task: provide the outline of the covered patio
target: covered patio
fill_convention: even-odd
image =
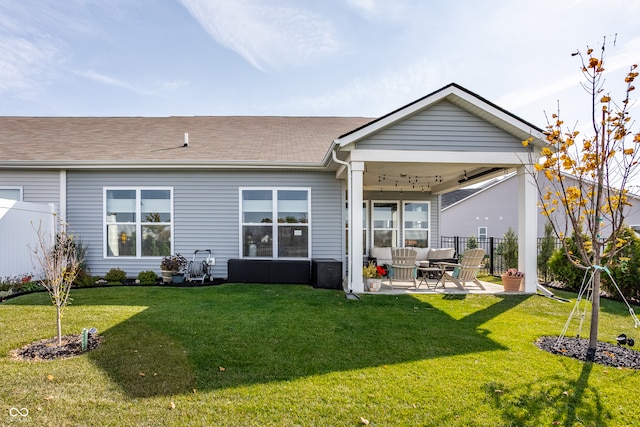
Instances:
[[[365,291],[361,270],[370,248],[379,246],[438,248],[440,240],[439,226],[442,194],[514,172],[518,178],[518,193],[504,197],[518,197],[518,214],[519,270],[525,273],[524,293],[536,293],[537,221],[537,188],[531,174],[532,164],[539,156],[544,137],[542,130],[456,84],[452,84],[334,140],[333,161],[337,164],[336,177],[343,181],[347,205],[345,222],[347,226],[347,254],[360,254],[364,256],[344,257],[347,268],[347,291],[357,293]],[[475,289],[461,290],[449,283],[446,289],[429,290],[424,285],[418,289],[383,289],[378,292],[475,293]],[[502,292],[502,286],[487,283],[486,290],[477,289],[482,293]],[[521,142],[530,138],[531,142],[526,147]]]
[[[376,294],[393,295],[416,294],[447,295],[462,295],[469,294],[492,295],[517,294],[514,292],[505,292],[501,285],[485,281],[481,281],[485,289],[477,287],[466,287],[462,290],[450,282],[447,282],[443,287],[441,283],[436,286],[436,279],[429,279],[429,286],[423,284],[415,288],[412,286],[394,286],[392,290],[387,279],[383,279],[381,288],[377,291],[364,291],[363,294]]]

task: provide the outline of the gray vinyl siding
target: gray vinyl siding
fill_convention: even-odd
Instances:
[[[526,151],[519,140],[480,118],[446,101],[442,101],[428,108],[402,120],[357,143],[357,149],[402,150],[455,151],[476,151],[481,150],[485,152]]]
[[[513,177],[503,181],[492,187],[479,192],[468,198],[446,208],[442,213],[441,231],[443,236],[457,236],[467,238],[471,236],[478,237],[478,227],[487,227],[488,237],[501,238],[510,226],[516,233],[518,229],[518,196],[517,179]]]
[[[518,181],[516,176],[511,176],[488,188],[481,191],[446,208],[442,213],[441,232],[443,236],[477,237],[479,227],[487,227],[488,237],[502,238],[510,226],[516,233],[519,227],[518,214]],[[640,224],[640,199],[630,198],[632,205],[626,212],[625,224]],[[544,238],[544,227],[548,220],[541,212],[537,219],[537,238]],[[546,188],[550,185],[542,173],[539,178],[539,184],[542,188]],[[561,216],[556,218],[561,229],[565,226]],[[566,181],[571,182],[569,176]]]
[[[46,205],[53,204],[56,212],[59,212],[60,190],[60,171],[52,171],[22,170],[18,171],[10,170],[0,170],[0,187],[22,187],[23,191],[23,201],[33,203]]]
[[[103,258],[103,188],[116,186],[135,187],[172,187],[174,200],[174,251],[182,254],[191,260],[196,249],[211,249],[217,263],[212,272],[214,277],[227,278],[227,260],[240,257],[239,230],[239,187],[298,187],[311,189],[311,257],[343,259],[343,236],[341,184],[332,173],[286,172],[214,171],[209,172],[193,171],[86,172],[70,171],[67,176],[68,217],[71,229],[87,245],[89,266],[93,275],[103,275],[111,268],[122,268],[130,278],[145,270],[152,270],[160,274],[160,258]]]

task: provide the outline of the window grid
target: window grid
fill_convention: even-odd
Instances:
[[[139,258],[168,256],[173,253],[173,189],[166,187],[109,187],[104,189],[104,248],[103,252],[105,258]]]
[[[402,233],[404,246],[429,248],[429,234],[430,228],[429,224],[430,218],[430,202],[408,201],[403,201],[403,208]]]
[[[307,188],[274,188],[254,187],[240,189],[240,240],[241,244],[240,253],[240,258],[309,258],[311,251],[310,225],[311,191]]]
[[[399,201],[373,201],[372,214],[371,216],[372,220],[372,240],[373,246],[380,247],[393,247],[398,246],[399,218]]]
[[[483,242],[487,240],[488,234],[488,230],[486,226],[484,226],[478,228],[478,241]]]

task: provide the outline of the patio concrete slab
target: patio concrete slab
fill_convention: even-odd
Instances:
[[[430,281],[428,286],[423,284],[416,289],[409,282],[405,283],[394,283],[394,289],[391,289],[388,281],[383,281],[381,289],[375,292],[366,291],[362,294],[383,294],[387,295],[410,294],[443,294],[474,294],[495,295],[499,294],[504,295],[509,294],[513,295],[522,294],[519,292],[505,292],[502,285],[481,281],[485,288],[484,290],[474,285],[461,289],[451,282],[447,282],[444,288],[440,283],[434,290],[435,281]]]

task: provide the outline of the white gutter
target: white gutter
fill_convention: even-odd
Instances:
[[[353,226],[354,226],[352,218],[352,199],[353,195],[352,188],[352,176],[350,164],[337,158],[336,151],[332,149],[332,155],[333,161],[346,167],[348,175],[347,181],[348,201],[347,214],[349,222],[348,235],[348,245],[349,263],[347,267],[347,287],[350,295],[352,290],[353,258]]]
[[[173,160],[139,161],[131,161],[18,161],[0,161],[0,169],[22,169],[26,168],[49,169],[65,169],[69,170],[98,168],[115,170],[120,169],[153,169],[157,168],[168,169],[233,169],[244,170],[249,169],[272,170],[313,170],[326,171],[326,165],[315,162],[290,162],[250,161],[217,161],[205,162],[194,160],[183,160],[177,161]]]

